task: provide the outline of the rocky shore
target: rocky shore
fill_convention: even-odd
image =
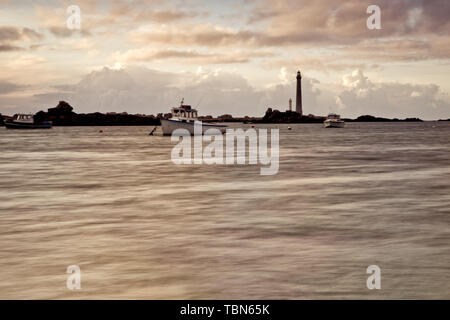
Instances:
[[[104,114],[99,112],[86,114],[82,113],[78,114],[73,111],[73,107],[68,103],[64,101],[60,101],[56,107],[47,109],[47,112],[39,111],[35,116],[35,121],[39,122],[46,121],[52,121],[54,126],[149,126],[160,125],[160,119],[165,119],[170,118],[170,114],[147,115],[137,114],[117,113],[111,112]],[[255,123],[322,123],[326,117],[322,116],[309,115],[305,116],[293,111],[288,111],[282,112],[276,109],[268,108],[264,117],[234,117],[228,113],[217,117],[207,116],[198,117],[200,121],[207,122],[232,122]],[[343,118],[345,122],[419,122],[424,121],[418,118],[392,119],[363,115],[355,119]],[[0,115],[0,126],[4,126],[4,120],[11,117]],[[450,121],[449,119],[438,121]]]
[[[80,114],[73,112],[73,107],[64,101],[60,101],[56,107],[48,109],[47,112],[39,111],[35,116],[35,121],[39,122],[44,121],[52,121],[54,126],[125,126],[130,125],[139,126],[160,125],[160,118],[150,115],[133,115],[125,113],[109,113],[105,114],[97,112],[96,113]]]
[[[35,122],[52,121],[54,126],[149,126],[160,125],[160,120],[170,118],[170,114],[166,114],[160,113],[156,115],[128,114],[126,112],[120,113],[110,112],[105,114],[97,112],[95,113],[80,114],[73,112],[74,108],[68,103],[64,101],[60,101],[56,107],[47,109],[47,112],[41,111],[35,114]],[[217,117],[207,116],[198,117],[200,121],[207,122],[238,122],[251,123],[260,121],[262,118],[244,116],[246,117],[234,117],[228,114],[225,114]],[[3,119],[10,118],[9,116],[0,116],[0,126],[3,125]]]
[[[290,111],[281,112],[277,110],[272,110],[272,108],[268,108],[265,115],[260,122],[263,123],[322,123],[327,117],[311,115],[303,116],[296,112]],[[396,119],[398,118],[391,119],[379,117],[375,117],[370,115],[362,115],[355,119],[343,118],[344,121],[349,122],[420,122],[424,120],[417,118]]]
[[[278,110],[272,110],[272,108],[268,108],[263,118],[258,122],[263,123],[322,123],[325,119],[325,117],[315,116],[311,115],[303,116],[296,112],[290,111],[282,112]]]
[[[364,115],[354,119],[348,119],[344,118],[343,120],[347,122],[422,122],[424,121],[418,118],[413,118],[399,119],[397,118],[391,119],[380,117],[376,117],[369,115]]]

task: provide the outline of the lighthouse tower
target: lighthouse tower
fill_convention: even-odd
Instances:
[[[300,71],[299,72],[298,70],[296,79],[297,79],[296,98],[296,112],[300,114],[301,115],[303,114],[302,103],[302,98],[301,83],[301,79],[302,77]]]
[[[288,110],[291,112],[292,110],[292,100],[290,97],[289,102]]]

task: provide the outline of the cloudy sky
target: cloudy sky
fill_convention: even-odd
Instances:
[[[76,112],[93,112],[122,111],[151,114],[166,112],[184,97],[186,102],[198,107],[201,114],[224,114],[262,116],[268,107],[287,110],[288,100],[295,97],[295,74],[299,68],[303,73],[304,112],[319,115],[334,111],[345,117],[354,117],[364,114],[391,117],[420,117],[424,119],[450,118],[450,0],[354,0],[350,1],[300,0],[196,0],[36,1],[0,0],[0,113],[33,112],[55,106],[59,100],[65,100],[74,106]],[[381,30],[368,30],[366,7],[376,3],[381,9]],[[77,4],[81,10],[81,30],[71,30],[67,26],[67,7]]]

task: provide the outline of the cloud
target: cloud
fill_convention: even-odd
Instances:
[[[89,36],[92,34],[88,31],[83,29],[81,30],[72,30],[67,28],[67,27],[56,26],[52,26],[47,29],[56,37],[63,38],[70,37],[74,35],[79,34],[83,36]]]
[[[147,62],[159,60],[165,60],[169,59],[173,60],[177,60],[181,63],[204,64],[220,64],[243,63],[247,62],[253,58],[269,57],[273,55],[271,52],[263,51],[258,52],[252,51],[254,52],[233,51],[225,53],[201,52],[194,50],[176,50],[172,49],[164,50],[147,49],[135,49],[129,50],[123,53],[117,52],[112,55],[112,59],[115,61],[124,62]]]
[[[357,50],[360,60],[387,61],[411,61],[450,58],[450,36],[450,24],[448,20],[450,5],[448,1],[433,0],[429,1],[408,0],[391,1],[383,0],[378,3],[381,8],[382,30],[369,30],[366,25],[367,16],[366,9],[371,2],[364,0],[328,2],[324,0],[301,2],[289,0],[268,0],[266,1],[257,1],[252,13],[249,24],[245,27],[226,27],[202,22],[179,22],[166,26],[155,27],[148,30],[136,30],[130,33],[132,40],[138,44],[161,44],[175,46],[197,46],[210,48],[245,47],[255,48],[268,47],[297,47],[306,49],[312,46],[318,46],[331,49],[349,59],[358,58],[353,50]]]
[[[66,38],[78,34],[82,36],[127,34],[129,31],[144,25],[151,24],[176,23],[180,21],[194,18],[198,16],[205,16],[206,12],[194,11],[191,7],[188,11],[181,5],[176,6],[168,2],[157,0],[138,1],[118,0],[106,2],[101,5],[92,0],[83,0],[76,3],[80,8],[81,14],[81,30],[69,30],[66,26],[67,15],[66,10],[68,3],[56,6],[41,4],[35,7],[36,13],[41,27],[48,30],[51,34],[58,38]]]
[[[19,42],[31,42],[41,40],[45,37],[42,34],[34,30],[29,28],[25,28],[9,26],[0,26],[0,52],[4,52],[19,51],[25,50],[25,48],[17,43]]]
[[[308,71],[315,70],[327,73],[338,71],[342,71],[350,69],[352,70],[356,68],[365,69],[370,66],[373,70],[379,67],[375,64],[369,64],[362,62],[358,62],[355,58],[351,59],[347,57],[343,57],[336,54],[323,54],[312,57],[304,56],[287,59],[289,58],[265,60],[264,62],[264,66],[294,70],[300,66],[307,67]]]
[[[246,30],[234,30],[230,28],[225,28],[208,24],[188,24],[184,25],[164,26],[157,28],[153,28],[148,31],[137,30],[131,34],[132,39],[135,43],[142,44],[147,43],[162,43],[167,45],[186,46],[190,46],[194,45],[208,47],[218,47],[257,44],[256,43],[258,36],[256,33]]]
[[[40,33],[32,29],[28,28],[23,28],[8,26],[3,26],[1,27],[0,28],[0,42],[15,41],[23,40],[26,41],[41,40],[44,36]]]
[[[450,111],[450,100],[448,96],[442,93],[436,84],[422,85],[417,85],[406,83],[374,83],[360,70],[356,70],[351,74],[344,75],[342,83],[343,89],[338,95],[336,101],[342,112],[349,116],[356,116],[364,114],[369,114],[378,116],[404,118],[407,117],[418,117],[426,119],[448,118]]]
[[[28,28],[24,28],[8,26],[2,26],[0,29],[0,52],[7,52],[27,50],[24,46],[24,42],[31,42],[41,40],[45,37],[42,34],[32,29]]]
[[[382,30],[373,31],[366,29],[366,20],[368,16],[366,12],[367,7],[373,3],[367,0],[358,0],[350,1],[340,0],[331,2],[326,0],[320,0],[303,2],[288,0],[266,0],[256,2],[250,20],[253,24],[261,22],[268,24],[268,33],[274,35],[302,35],[313,31],[319,34],[327,35],[329,40],[335,43],[343,43],[356,41],[369,38],[390,37],[435,34],[445,35],[449,33],[450,25],[448,18],[448,13],[450,9],[450,2],[443,0],[400,0],[396,1],[380,0],[376,3],[381,9]]]
[[[193,18],[199,15],[199,13],[193,11],[187,12],[189,11],[167,10],[150,10],[146,11],[141,11],[136,14],[134,20],[137,21],[148,21],[160,23],[165,23],[182,20],[183,19],[188,19]]]
[[[381,62],[416,61],[436,59],[450,59],[450,37],[439,37],[425,40],[423,39],[381,39],[377,40],[363,41],[353,47],[345,53],[340,56],[341,59],[351,59],[368,60]]]
[[[156,23],[165,23],[183,20],[186,19],[190,19],[200,15],[205,15],[205,12],[194,11],[192,6],[188,4],[183,5],[183,2],[175,5],[172,3],[166,1],[154,0],[146,1],[133,1],[133,4],[128,1],[117,1],[111,2],[109,9],[105,12],[102,12],[103,19],[101,20],[104,22],[118,23],[120,21],[124,22],[125,20],[130,25],[137,23],[147,22]],[[183,6],[187,6],[191,9],[187,10]]]
[[[22,90],[24,87],[25,86],[17,84],[7,81],[0,80],[0,95],[7,94],[18,91]]]
[[[17,46],[5,44],[0,44],[0,52],[18,51],[24,50],[24,48]]]

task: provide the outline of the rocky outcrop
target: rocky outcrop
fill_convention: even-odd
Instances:
[[[69,114],[73,114],[73,107],[65,101],[59,101],[58,105],[56,107],[48,109],[48,115],[52,116],[65,115]]]
[[[324,121],[324,117],[319,117],[311,115],[303,116],[296,112],[291,111],[281,112],[278,110],[272,110],[272,108],[268,108],[264,116],[260,122],[263,123],[320,123]]]
[[[407,118],[401,121],[412,122],[423,122],[423,120],[418,118]]]
[[[326,118],[326,117],[310,115],[306,116],[301,116],[299,113],[291,111],[281,112],[278,110],[273,110],[272,108],[268,108],[265,115],[261,121],[258,122],[265,123],[322,123]],[[420,122],[423,120],[416,118],[408,118],[400,120],[396,118],[392,119],[370,116],[372,115],[364,115],[354,119],[343,119],[344,121],[349,122],[391,122],[395,121],[408,122]]]
[[[355,119],[344,119],[345,121],[350,122],[401,122],[399,121],[406,122],[420,122],[424,121],[418,118],[410,118],[402,119],[402,120],[397,118],[391,119],[380,117],[376,117],[369,115],[362,115]]]
[[[2,114],[0,114],[0,126],[4,126],[4,120]]]

